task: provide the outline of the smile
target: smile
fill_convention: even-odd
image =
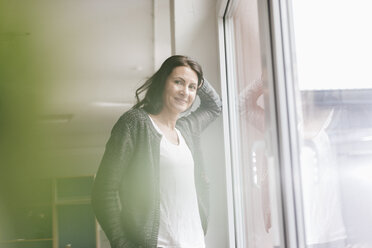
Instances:
[[[184,100],[179,98],[175,98],[176,101],[183,104],[187,104],[188,103],[187,100]]]

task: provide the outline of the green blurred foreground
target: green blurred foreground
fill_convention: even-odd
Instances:
[[[0,0],[0,240],[4,240],[9,233],[13,232],[13,211],[30,201],[39,192],[34,192],[34,186],[42,176],[43,168],[41,149],[42,132],[37,125],[39,109],[43,102],[43,89],[47,67],[46,58],[41,46],[42,42],[37,34],[33,33],[33,26],[37,21],[37,10],[33,8],[33,1],[19,1],[15,0],[9,1]]]

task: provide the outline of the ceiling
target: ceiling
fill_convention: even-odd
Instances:
[[[120,115],[133,104],[135,89],[154,71],[153,16],[153,8],[152,1],[146,0],[111,0],[107,1],[91,0],[66,0],[52,1],[41,0],[33,2],[33,9],[34,17],[30,36],[37,40],[43,53],[45,64],[45,85],[41,90],[45,100],[43,104],[42,121],[44,128],[50,131],[53,138],[48,139],[48,148],[65,149],[78,149],[90,147],[103,147],[109,135],[111,128]]]
[[[10,133],[6,136],[10,139],[14,133],[25,145],[25,150],[29,153],[36,151],[35,157],[45,160],[35,162],[40,168],[39,172],[61,176],[81,174],[94,174],[98,166],[112,127],[121,115],[135,103],[135,91],[154,71],[164,59],[170,55],[170,0],[35,0],[31,1],[13,0],[0,2],[0,52],[6,55],[0,62],[6,72],[6,78],[13,83],[1,82],[2,96],[7,99],[6,113],[7,125],[2,131]],[[38,131],[33,130],[29,123],[34,120],[36,114],[44,135],[40,136]],[[32,167],[25,157],[25,161],[15,164],[21,169],[26,164]],[[40,103],[41,110],[34,113],[34,105]],[[8,148],[12,152],[17,153],[17,144],[14,149]]]

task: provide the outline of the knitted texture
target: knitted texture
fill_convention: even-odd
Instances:
[[[92,205],[98,221],[109,239],[112,248],[156,248],[159,225],[160,205],[159,178],[159,163],[161,135],[155,130],[147,113],[143,109],[133,108],[122,115],[112,129],[111,136],[107,142],[105,152],[98,170],[95,180],[92,193]],[[200,133],[215,119],[220,115],[222,106],[220,97],[206,80],[203,85],[197,92],[200,99],[200,106],[193,112],[187,116],[181,118],[177,121],[176,126],[182,134],[193,156],[195,163],[195,180],[200,214],[204,233],[207,231],[209,206],[208,180],[205,174],[200,148]]]

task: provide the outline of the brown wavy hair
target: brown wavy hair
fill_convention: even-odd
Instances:
[[[162,97],[165,86],[166,81],[168,77],[172,72],[174,68],[181,66],[186,66],[190,68],[197,74],[198,78],[198,88],[200,88],[204,82],[203,73],[201,66],[194,60],[186,56],[179,55],[175,55],[166,59],[163,63],[158,71],[154,74],[141,86],[137,89],[135,95],[137,102],[132,108],[143,108],[147,113],[154,114],[158,114],[161,110],[163,106],[163,101]],[[145,92],[145,95],[143,99],[140,99],[140,95]]]

